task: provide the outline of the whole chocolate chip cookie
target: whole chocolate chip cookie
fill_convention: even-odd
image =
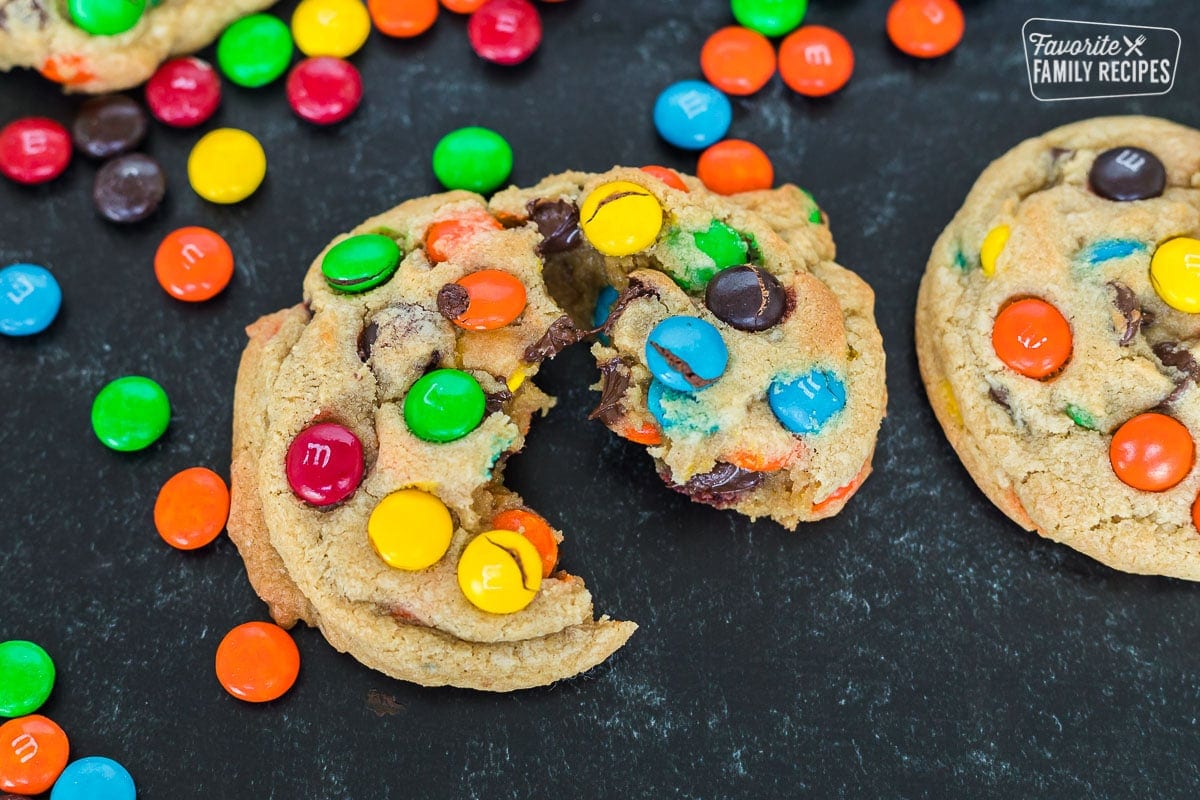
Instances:
[[[952,445],[983,492],[1015,522],[1122,570],[1200,580],[1200,543],[1194,439],[1200,427],[1198,344],[1200,340],[1200,132],[1164,120],[1145,117],[1109,117],[1070,124],[1018,145],[986,169],[934,247],[918,297],[916,332],[921,371],[931,403]]]

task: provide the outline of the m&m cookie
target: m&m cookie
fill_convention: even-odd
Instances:
[[[930,400],[952,445],[983,492],[1016,523],[1081,551],[1117,569],[1200,580],[1200,533],[1195,522],[1200,476],[1195,464],[1195,439],[1200,430],[1200,187],[1200,132],[1164,120],[1145,117],[1110,117],[1077,122],[1024,142],[988,167],[936,244],[918,295],[916,334],[921,370]]]

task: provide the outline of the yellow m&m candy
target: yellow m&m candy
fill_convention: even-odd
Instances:
[[[479,534],[465,548],[459,560],[457,572],[460,589],[472,604],[484,611],[497,614],[513,613],[527,607],[539,591],[542,578],[542,561],[537,549],[528,539],[518,532],[505,530],[494,530]]]
[[[663,210],[657,199],[644,187],[628,181],[616,181],[602,185],[591,192],[580,207],[581,228],[589,241],[600,253],[612,256],[626,256],[644,249],[654,243],[662,227]]]
[[[302,0],[294,12],[291,23],[293,37],[297,47],[307,56],[328,56],[345,58],[356,52],[365,44],[371,30],[371,22],[368,10],[361,0]]]
[[[980,253],[981,268],[984,275],[990,277],[994,275],[997,261],[1007,242],[1011,233],[1009,225],[999,225],[990,230],[982,242]]]
[[[230,204],[244,200],[259,188],[266,174],[266,157],[262,147],[256,138],[245,131],[231,128],[222,128],[210,132],[197,142],[188,159],[188,177],[194,191],[203,198],[213,203]]]
[[[391,493],[377,504],[368,521],[368,536],[373,547],[384,562],[395,568],[413,571],[424,569],[438,562],[449,548],[454,527],[449,510],[435,495],[416,489],[404,489]]]
[[[1200,240],[1187,237],[1178,237],[1159,245],[1152,258],[1150,269],[1151,284],[1162,300],[1172,308],[1189,313],[1200,313]]]

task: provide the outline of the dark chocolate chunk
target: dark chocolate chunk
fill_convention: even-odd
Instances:
[[[1182,395],[1190,382],[1195,382],[1200,386],[1200,365],[1188,349],[1176,342],[1164,341],[1151,346],[1153,351],[1163,365],[1176,370],[1183,375],[1176,380],[1174,391],[1162,402],[1164,406],[1174,404]]]
[[[609,309],[609,314],[604,323],[592,332],[608,334],[624,312],[633,301],[644,297],[659,296],[654,288],[635,279],[631,279],[627,288],[619,294],[617,299]]]
[[[1104,151],[1097,156],[1089,172],[1088,181],[1093,192],[1107,199],[1118,201],[1132,201],[1156,197],[1162,194],[1166,184],[1166,173],[1164,165],[1152,152],[1136,147],[1120,147]]]
[[[621,402],[630,384],[630,372],[628,367],[620,358],[614,358],[599,365],[603,378],[603,384],[600,401],[596,408],[588,415],[588,419],[597,419],[609,426],[615,425],[624,415]]]
[[[1122,316],[1125,322],[1125,329],[1118,341],[1121,346],[1130,345],[1143,326],[1150,324],[1153,318],[1152,314],[1143,310],[1135,293],[1127,286],[1114,280],[1107,284],[1115,290],[1114,305]]]
[[[707,379],[697,374],[686,360],[655,342],[649,340],[648,345],[653,348],[667,363],[670,368],[681,376],[689,384],[698,389],[704,388],[714,383],[718,378]]]
[[[456,283],[447,283],[439,290],[436,301],[439,312],[448,319],[453,320],[457,319],[467,312],[470,302],[470,297],[466,288]]]
[[[695,475],[683,484],[675,483],[668,474],[663,476],[669,487],[699,502],[719,507],[726,506],[736,502],[739,497],[759,487],[765,479],[765,473],[747,470],[726,462],[717,462],[713,469],[706,473]]]
[[[1067,159],[1074,155],[1075,150],[1069,148],[1055,147],[1051,147],[1049,151],[1052,161],[1057,162]]]
[[[567,315],[563,315],[554,321],[543,335],[533,344],[527,347],[523,355],[524,360],[529,363],[538,363],[544,360],[553,358],[564,349],[583,340],[593,332],[578,328]]]
[[[1007,411],[1011,413],[1010,395],[1007,389],[1001,386],[989,386],[988,394],[990,399],[1002,407]]]
[[[377,339],[379,334],[379,325],[375,322],[370,322],[360,333],[357,342],[357,351],[361,361],[366,364],[371,355],[371,350]]]
[[[705,294],[705,304],[716,317],[737,329],[745,331],[761,331],[771,328],[783,319],[787,305],[787,294],[778,280],[764,269],[747,265],[727,268],[717,273],[708,283]]]
[[[139,105],[131,98],[121,95],[108,95],[89,99],[80,108],[74,121],[72,132],[76,146],[86,155],[98,159],[105,159],[133,150],[141,143],[147,131],[147,117]]]
[[[487,392],[485,395],[485,407],[488,413],[495,413],[501,410],[504,404],[513,398],[513,392],[506,388],[493,392]]]
[[[580,227],[578,207],[571,201],[563,199],[555,200],[537,199],[528,204],[529,217],[534,221],[543,238],[538,247],[539,253],[546,254],[566,252],[579,246],[583,240],[583,235]]]
[[[96,174],[93,189],[93,199],[96,209],[104,218],[117,223],[133,223],[149,217],[160,205],[165,194],[166,184],[165,176],[158,162],[145,154],[135,153],[118,157],[106,163]]]

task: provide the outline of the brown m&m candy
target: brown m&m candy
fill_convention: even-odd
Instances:
[[[717,318],[737,329],[747,331],[763,331],[779,323],[786,311],[786,292],[774,276],[762,269],[751,265],[726,268],[718,273],[707,284],[704,303]]]
[[[1089,172],[1088,181],[1092,191],[1104,198],[1116,201],[1132,201],[1156,197],[1162,194],[1166,183],[1166,174],[1164,165],[1152,152],[1136,147],[1121,147],[1107,150],[1097,156]]]
[[[118,157],[108,162],[97,172],[93,188],[93,202],[101,216],[115,223],[133,223],[149,217],[161,205],[166,189],[165,176],[158,162],[149,156],[139,153],[134,153]]]
[[[74,121],[72,132],[74,140],[79,150],[89,157],[103,159],[131,151],[141,143],[147,132],[147,118],[139,105],[133,100],[123,95],[108,95],[91,98],[82,105]]]

